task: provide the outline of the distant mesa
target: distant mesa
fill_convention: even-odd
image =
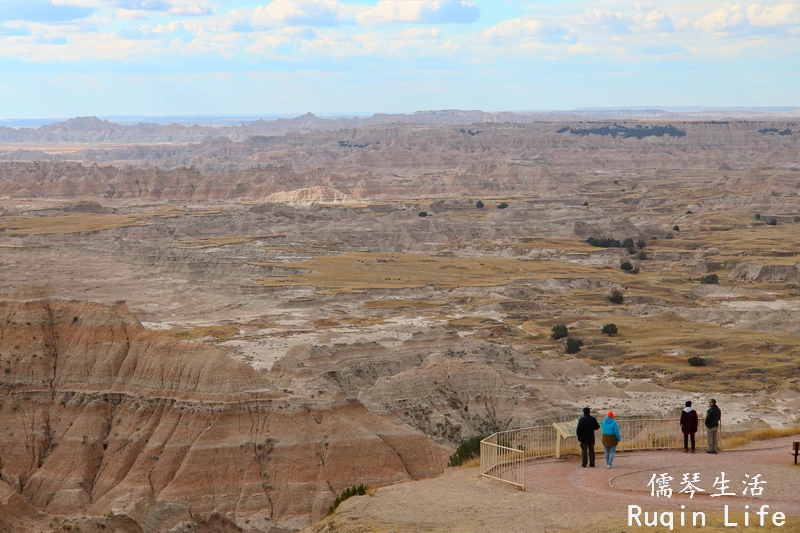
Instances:
[[[686,137],[686,132],[671,125],[656,125],[650,126],[638,124],[636,127],[621,126],[616,123],[610,126],[606,125],[592,128],[581,128],[563,127],[556,131],[560,134],[567,133],[579,136],[595,135],[628,138],[633,138],[640,139],[652,136],[661,137],[665,136],[676,137]]]

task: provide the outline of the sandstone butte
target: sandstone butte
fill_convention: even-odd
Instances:
[[[197,517],[194,530],[222,531],[235,526],[225,517],[255,519],[278,528],[300,528],[325,515],[336,494],[355,484],[383,485],[440,474],[449,452],[419,431],[369,412],[361,403],[344,397],[326,400],[301,399],[274,387],[257,371],[210,346],[176,340],[163,333],[145,330],[123,304],[112,308],[98,304],[67,301],[0,301],[0,478],[0,531],[26,531],[26,522],[40,528],[48,514],[66,516],[116,514],[115,521],[139,514],[146,521],[169,512],[152,512],[153,506],[172,506],[185,515],[196,514],[229,526],[215,528]]]

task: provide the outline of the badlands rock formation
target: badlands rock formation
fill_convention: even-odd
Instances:
[[[632,120],[601,121],[559,116],[559,123],[474,112],[437,112],[403,116],[332,120],[309,116],[241,127],[121,126],[94,120],[76,120],[36,130],[6,130],[0,157],[0,330],[0,528],[34,532],[70,524],[86,531],[280,531],[301,529],[325,514],[336,495],[354,484],[382,485],[437,475],[460,440],[479,434],[573,418],[585,404],[630,415],[674,417],[687,398],[702,402],[710,391],[724,406],[726,426],[739,429],[796,424],[800,401],[800,318],[797,229],[800,129],[795,119],[694,121]],[[557,324],[585,343],[578,354],[565,354],[564,340],[549,337]],[[619,327],[616,336],[600,333],[609,322]],[[701,356],[706,366],[689,366],[690,356]],[[624,295],[621,304],[607,298],[614,289]]]
[[[352,485],[363,482],[378,485],[434,475],[442,470],[447,453],[423,434],[370,413],[360,402],[335,394],[317,399],[299,398],[277,389],[249,366],[202,344],[179,342],[161,333],[147,332],[122,305],[113,309],[95,304],[58,301],[0,301],[0,352],[4,369],[0,376],[5,390],[0,413],[2,480],[38,510],[52,515],[103,514],[110,510],[134,515],[139,500],[176,501],[185,498],[192,512],[261,520],[284,527],[298,527],[324,515],[335,494]]]

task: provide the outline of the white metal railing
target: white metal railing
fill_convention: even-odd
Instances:
[[[502,481],[525,489],[525,463],[527,459],[579,454],[581,449],[575,435],[568,435],[554,425],[531,427],[497,432],[481,441],[480,448],[481,475]],[[618,446],[617,451],[672,449],[683,448],[683,436],[678,419],[617,419],[622,439]],[[699,421],[696,437],[696,448],[705,447],[707,444],[702,417]],[[603,449],[600,431],[596,431],[595,448],[598,452]]]

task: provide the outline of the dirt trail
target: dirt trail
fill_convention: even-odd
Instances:
[[[749,505],[751,526],[759,522],[753,512],[765,504],[773,511],[784,512],[787,518],[786,525],[776,531],[800,531],[800,467],[792,467],[790,453],[793,437],[752,444],[745,448],[710,455],[701,450],[688,455],[678,451],[618,453],[612,469],[606,469],[602,453],[597,456],[597,468],[580,468],[579,457],[531,462],[526,471],[527,491],[518,490],[494,480],[479,477],[477,468],[452,469],[436,479],[406,483],[380,489],[373,496],[352,498],[341,505],[335,516],[309,530],[316,532],[338,531],[359,532],[374,531],[487,532],[612,531],[663,530],[668,528],[627,527],[627,505],[640,505],[643,511],[674,511],[677,527],[681,505],[686,505],[687,521],[691,521],[691,511],[704,511],[708,517],[707,531],[715,531],[726,503],[731,510],[731,520],[741,524],[745,505]],[[652,474],[668,473],[674,478],[670,485],[674,491],[671,499],[652,497],[647,486]],[[679,494],[683,473],[700,474],[699,487],[706,490],[705,494],[697,493],[690,499],[687,494]],[[746,475],[761,474],[763,492],[762,497],[742,496]],[[711,497],[719,492],[713,484],[723,471],[735,496]]]

